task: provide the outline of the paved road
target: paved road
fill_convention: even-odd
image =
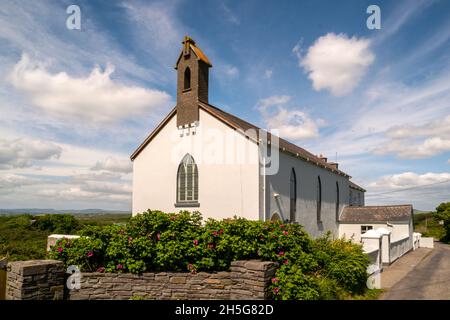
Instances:
[[[381,299],[388,300],[416,300],[429,299],[450,300],[450,245],[435,242],[435,248],[424,258],[402,279],[395,284],[382,295]]]

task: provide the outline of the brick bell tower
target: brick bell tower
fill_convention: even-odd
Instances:
[[[208,103],[208,88],[209,68],[212,66],[205,54],[196,46],[195,41],[191,38],[185,35],[183,42],[183,48],[176,63],[175,68],[177,71],[177,102],[176,106],[177,118],[177,127],[191,127],[198,123],[199,119],[199,112],[198,101]]]

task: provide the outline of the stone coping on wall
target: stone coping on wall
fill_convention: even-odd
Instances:
[[[254,299],[270,299],[269,285],[276,269],[276,264],[272,262],[253,260],[247,261],[235,261],[231,263],[230,271],[189,273],[185,272],[147,272],[139,275],[126,273],[81,273],[80,289],[67,290],[67,298],[73,300],[88,300],[111,299],[126,300],[139,297],[145,299],[188,299],[192,300],[213,299],[231,300]]]

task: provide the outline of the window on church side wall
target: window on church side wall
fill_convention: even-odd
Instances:
[[[322,189],[320,176],[318,176],[317,185],[317,193],[316,197],[317,201],[317,221],[318,223],[322,222],[321,215],[322,194]]]
[[[336,215],[336,221],[340,220],[339,219],[339,212],[340,202],[340,198],[339,185],[337,181],[336,183],[336,213],[335,211]]]
[[[296,213],[296,209],[297,189],[297,183],[296,176],[294,168],[293,167],[291,171],[290,182],[290,222],[295,222]]]
[[[197,166],[193,158],[190,154],[184,155],[184,157],[178,168],[177,177],[177,203],[194,203],[198,202],[198,171]]]
[[[185,70],[184,75],[184,90],[187,90],[191,88],[191,74],[190,69],[188,66]]]

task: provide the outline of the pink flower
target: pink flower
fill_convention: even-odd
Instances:
[[[209,243],[208,246],[209,249],[214,249],[214,244],[213,243]]]
[[[193,242],[196,247],[198,245],[198,241],[196,238]]]
[[[213,233],[213,236],[218,236],[218,232],[217,231],[213,231],[212,235]]]
[[[92,251],[90,251],[87,253],[87,257],[92,257],[94,255]]]
[[[274,294],[277,295],[279,294],[279,288],[277,287],[273,289]]]
[[[131,243],[133,239],[130,235],[128,238],[128,243]]]
[[[281,224],[280,227],[282,229],[286,226],[283,224]]]
[[[196,273],[195,266],[194,268],[193,264],[189,263],[187,267],[190,272],[194,274]]]
[[[274,277],[276,278],[273,278],[271,279],[272,283],[277,283],[278,282],[278,278]]]
[[[123,269],[123,265],[122,264],[118,264],[117,267],[117,269],[121,269],[119,270]]]
[[[223,229],[220,229],[219,232],[219,234],[223,234]]]
[[[287,236],[288,234],[288,232],[287,231],[283,231],[283,235]]]
[[[284,251],[280,251],[278,255],[280,256],[284,256]]]
[[[105,268],[103,267],[99,267],[97,270],[97,272],[104,273],[105,272]]]
[[[158,240],[159,241],[161,236],[159,232],[156,234],[157,241]]]
[[[63,250],[63,248],[62,247],[58,247],[57,250],[60,254]]]
[[[289,261],[287,259],[283,261],[284,266],[285,265],[288,265],[289,263]]]

